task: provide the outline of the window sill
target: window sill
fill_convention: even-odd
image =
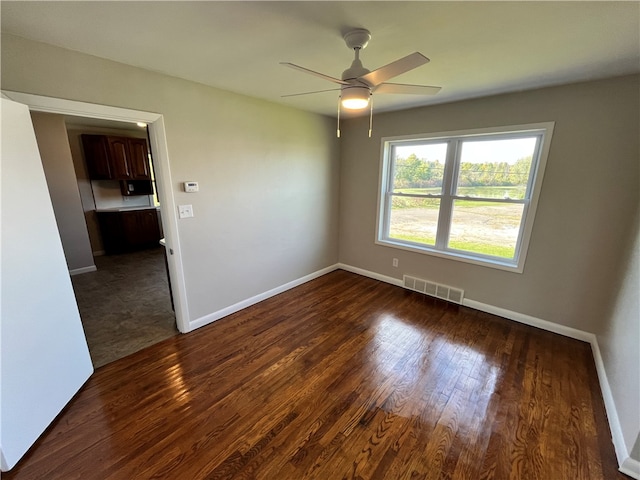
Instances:
[[[512,262],[506,261],[502,261],[496,258],[487,258],[475,256],[455,251],[446,251],[438,250],[424,246],[397,241],[390,239],[379,239],[374,242],[379,245],[398,249],[447,259],[510,272],[513,273],[523,273],[524,265],[518,265]]]

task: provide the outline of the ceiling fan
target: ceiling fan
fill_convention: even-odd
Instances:
[[[340,101],[338,111],[338,122],[340,111],[340,105],[346,109],[356,110],[365,108],[372,104],[371,99],[373,93],[396,94],[431,95],[438,93],[442,87],[419,85],[413,85],[393,83],[389,83],[385,81],[416,68],[429,62],[428,58],[418,52],[413,53],[372,71],[365,68],[359,58],[360,51],[366,47],[371,38],[370,32],[365,29],[355,29],[346,33],[343,37],[348,48],[354,50],[355,57],[350,67],[343,72],[340,79],[311,70],[289,62],[280,62],[286,66],[340,85],[340,88],[293,94],[282,96],[288,97],[340,90]],[[371,127],[368,135],[371,136]]]

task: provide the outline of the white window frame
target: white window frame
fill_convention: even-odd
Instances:
[[[496,127],[468,130],[388,137],[382,138],[382,143],[379,178],[377,219],[375,243],[381,245],[519,273],[523,272],[541,189],[555,122],[539,123]],[[459,147],[464,140],[488,138],[505,139],[538,136],[540,140],[534,153],[524,200],[512,200],[483,198],[478,200],[487,201],[498,201],[502,203],[518,203],[523,205],[523,213],[514,258],[507,259],[446,248],[450,228],[453,199],[469,200],[463,196],[454,195],[459,169],[461,152]],[[438,143],[449,142],[441,195],[432,197],[441,198],[436,245],[432,246],[389,237],[389,223],[393,186],[392,155],[394,147],[415,144]],[[428,194],[422,198],[430,198]]]

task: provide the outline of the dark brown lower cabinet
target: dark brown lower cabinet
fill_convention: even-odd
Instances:
[[[160,234],[157,211],[153,208],[143,210],[134,210],[118,212],[101,212],[97,213],[106,254],[124,253],[141,249],[159,246]]]

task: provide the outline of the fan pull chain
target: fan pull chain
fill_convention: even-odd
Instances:
[[[338,105],[337,124],[337,138],[340,138],[340,121],[341,99],[342,98],[338,97]]]
[[[370,99],[370,119],[369,126],[368,137],[371,138],[372,134],[372,121],[373,103],[373,96],[371,96]]]

